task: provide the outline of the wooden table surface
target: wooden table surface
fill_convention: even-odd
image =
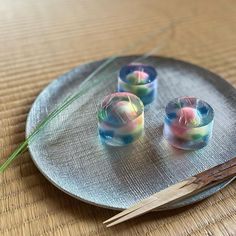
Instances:
[[[121,0],[117,1],[101,0],[1,0],[0,5],[0,133],[1,162],[11,153],[24,138],[25,124],[27,115],[34,100],[43,88],[59,75],[82,63],[110,56],[116,54],[131,54],[144,53],[156,49],[152,53],[182,59],[203,66],[220,75],[236,87],[236,0],[179,0],[169,1],[155,0]],[[112,216],[115,212],[86,204],[70,197],[58,190],[41,175],[32,162],[27,152],[11,165],[7,171],[0,175],[0,235],[114,235],[236,235],[236,182],[204,201],[193,206],[178,210],[167,212],[149,214],[113,228],[107,229],[102,225],[102,221]],[[132,42],[138,42],[132,47]],[[147,39],[148,34],[152,36]]]

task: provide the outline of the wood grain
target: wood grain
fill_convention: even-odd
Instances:
[[[8,0],[0,2],[0,58],[0,135],[1,161],[24,139],[24,128],[26,117],[32,103],[40,91],[50,82],[59,75],[81,63],[110,56],[118,53],[132,42],[153,30],[169,27],[169,29],[155,36],[152,40],[136,49],[130,50],[126,54],[144,53],[159,44],[158,54],[186,60],[207,68],[219,74],[236,87],[236,48],[235,44],[236,36],[236,2],[232,0],[198,0],[176,0],[172,1],[150,0],[113,1],[105,0],[43,0],[39,1],[29,0]],[[191,207],[170,212],[152,213],[111,229],[106,229],[101,223],[116,213],[114,211],[98,208],[78,201],[61,192],[51,185],[38,171],[27,153],[14,162],[10,169],[0,176],[0,235],[7,235],[156,235],[236,235],[236,182],[212,197]]]
[[[221,164],[210,169],[204,171],[194,176],[196,178],[192,183],[197,185],[197,189],[203,189],[207,187],[223,181],[229,178],[235,177],[236,175],[236,156],[229,161]]]

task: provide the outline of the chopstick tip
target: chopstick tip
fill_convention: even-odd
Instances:
[[[109,228],[117,224],[115,223],[109,223],[111,224],[107,224],[106,227],[107,228]]]

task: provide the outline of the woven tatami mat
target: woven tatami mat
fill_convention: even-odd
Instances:
[[[157,47],[156,54],[173,57],[192,62],[207,68],[217,73],[236,86],[236,0],[212,0],[208,1],[182,0],[177,1],[149,0],[114,1],[106,0],[43,0],[39,1],[31,0],[1,0],[0,5],[0,115],[0,132],[1,162],[24,138],[24,131],[27,114],[38,93],[51,81],[59,75],[81,63],[110,56],[121,52],[125,54],[135,54],[150,51],[153,47]],[[142,235],[236,235],[236,182],[208,199],[191,207],[170,212],[160,213],[152,213],[108,230],[101,223],[116,212],[88,205],[72,198],[61,192],[54,187],[41,175],[32,162],[27,152],[12,164],[8,170],[0,176],[0,235]],[[153,32],[157,32],[148,40],[136,47],[121,51],[132,42]]]

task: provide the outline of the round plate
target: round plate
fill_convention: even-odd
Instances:
[[[229,84],[217,75],[197,66],[181,61],[169,58],[157,57],[126,56],[119,57],[97,75],[91,79],[89,83],[94,83],[86,93],[74,102],[43,129],[29,148],[33,161],[46,178],[63,191],[83,201],[103,207],[115,209],[125,209],[140,200],[168,186],[232,158],[236,152],[236,134],[235,130],[236,104],[236,90]],[[158,99],[152,104],[145,108],[145,134],[143,138],[127,147],[112,148],[102,145],[97,135],[97,111],[99,104],[106,95],[115,91],[117,83],[117,72],[121,66],[134,61],[152,65],[157,68],[159,75]],[[213,137],[208,146],[198,151],[183,151],[172,148],[162,136],[162,128],[165,105],[173,98],[186,95],[198,97],[208,102],[215,109],[215,119]],[[80,90],[81,84],[88,75],[105,61],[102,60],[81,65],[52,82],[48,87],[43,90],[34,103],[28,117],[26,131],[27,136],[33,131],[37,124],[69,96]],[[230,181],[226,181],[195,196],[167,206],[163,209],[170,209],[188,205],[203,199],[222,189]],[[97,83],[100,78],[104,82]]]

